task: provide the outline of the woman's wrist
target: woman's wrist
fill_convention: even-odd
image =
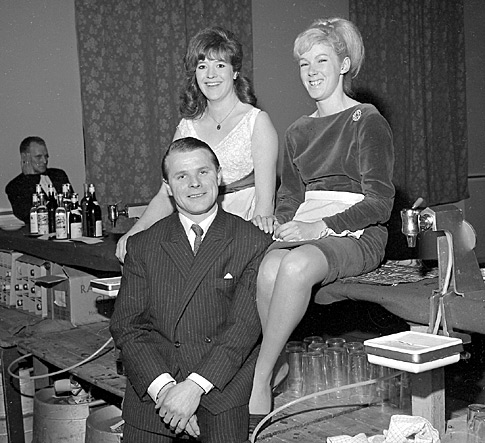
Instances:
[[[323,238],[327,236],[328,236],[329,228],[326,223],[322,220],[320,220],[319,225],[320,233],[318,238]]]

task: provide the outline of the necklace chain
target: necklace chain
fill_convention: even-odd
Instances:
[[[235,103],[229,112],[220,122],[215,119],[210,113],[207,109],[208,116],[209,115],[213,121],[217,123],[216,129],[218,130],[222,129],[221,128],[222,123],[226,120],[233,111],[238,103],[240,101],[238,100],[237,99]]]

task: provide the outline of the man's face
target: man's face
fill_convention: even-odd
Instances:
[[[169,155],[166,160],[166,169],[168,172],[167,182],[169,195],[174,197],[179,212],[183,214],[195,222],[202,221],[215,206],[218,195],[218,187],[221,182],[221,171],[216,169],[209,152],[203,149],[199,149],[189,152],[174,152]]]
[[[29,163],[30,163],[34,174],[44,174],[47,169],[49,155],[46,147],[40,144],[36,143],[31,143],[28,150],[25,154],[25,158],[22,159]]]

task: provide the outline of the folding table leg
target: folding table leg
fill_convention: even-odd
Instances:
[[[0,348],[0,360],[3,383],[3,390],[5,406],[5,415],[7,434],[7,439],[8,443],[25,443],[24,428],[19,379],[14,378],[9,375],[7,371],[8,366],[19,356],[16,346],[8,348]]]

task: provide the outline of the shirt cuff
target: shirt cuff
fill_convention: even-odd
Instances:
[[[198,374],[196,373],[192,373],[186,378],[194,382],[202,388],[206,395],[212,389],[214,385],[206,379]]]
[[[156,403],[158,395],[161,389],[167,385],[167,384],[172,382],[176,384],[176,382],[173,378],[169,373],[163,373],[154,380],[150,385],[147,390],[147,391],[149,395],[155,403]]]

